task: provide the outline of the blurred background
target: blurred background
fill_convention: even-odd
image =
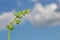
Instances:
[[[30,13],[21,19],[22,23],[19,25],[15,25],[14,27],[15,29],[11,31],[11,40],[60,40],[60,0],[0,0],[0,40],[7,40],[7,35],[8,37],[7,33],[8,35],[8,29],[7,31],[6,25],[10,23],[15,17],[13,14],[18,12],[19,11],[27,9],[30,9],[32,11]]]

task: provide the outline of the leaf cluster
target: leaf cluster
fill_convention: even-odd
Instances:
[[[21,20],[20,19],[24,16],[30,12],[30,9],[25,9],[27,10],[23,10],[18,12],[14,14],[16,17],[11,23],[10,21],[10,25],[7,25],[7,29],[10,30],[14,30],[14,26],[13,28],[14,24],[14,23],[19,24],[21,23]]]

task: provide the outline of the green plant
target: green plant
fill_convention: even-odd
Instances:
[[[21,20],[20,19],[24,16],[30,12],[30,9],[25,9],[27,10],[23,10],[18,12],[14,14],[16,17],[17,18],[13,18],[15,19],[11,22],[10,23],[10,24],[6,26],[8,30],[8,40],[10,40],[10,34],[11,30],[14,30],[14,24],[17,23],[15,24],[20,24],[21,22]]]

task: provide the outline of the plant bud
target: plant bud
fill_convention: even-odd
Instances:
[[[19,24],[20,22],[20,20],[16,20],[16,24]]]

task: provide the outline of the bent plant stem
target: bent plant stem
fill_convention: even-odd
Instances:
[[[19,13],[19,11],[16,16],[15,14],[16,17],[11,21],[9,25],[7,25],[8,33],[8,40],[10,40],[10,33],[12,29],[13,31],[14,27],[12,26],[16,25],[14,23],[18,24],[21,23],[19,19],[20,19],[20,16],[26,16],[24,15],[29,14],[27,13],[31,11],[27,9],[27,10],[24,11],[24,10]],[[18,17],[17,18],[17,16],[18,16]]]
[[[9,28],[8,30],[8,40],[10,40],[10,34],[11,30]],[[14,22],[16,19],[16,18],[12,21],[13,24]]]
[[[10,34],[11,30],[8,30],[8,40],[10,40]]]

